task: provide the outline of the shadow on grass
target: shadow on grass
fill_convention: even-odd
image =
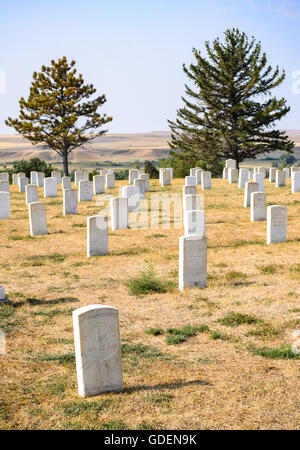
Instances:
[[[145,390],[145,391],[152,390],[166,390],[170,389],[173,390],[184,387],[195,386],[213,386],[211,385],[213,384],[208,381],[204,380],[193,380],[195,381],[181,382],[168,383],[153,385],[151,386],[147,385],[143,385],[132,387],[124,388],[122,392],[125,393],[132,393]]]
[[[47,306],[59,304],[80,302],[79,301],[79,299],[74,297],[61,297],[56,299],[50,300],[39,299],[31,297],[27,297],[24,301],[12,302],[9,303],[15,308],[23,306],[28,304],[32,306],[36,306],[40,305]]]

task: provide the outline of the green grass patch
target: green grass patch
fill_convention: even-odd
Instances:
[[[71,315],[74,310],[74,309],[70,308],[72,309],[63,309],[45,310],[35,311],[30,313],[31,315],[36,316],[41,316],[52,317],[60,315],[67,316],[67,315]]]
[[[230,312],[225,316],[221,319],[218,319],[218,322],[226,326],[230,326],[234,327],[235,326],[239,326],[245,324],[255,324],[259,322],[261,322],[261,320],[252,315],[245,314],[234,312]]]
[[[168,336],[167,336],[165,341],[169,345],[175,344],[179,344],[185,341],[189,338],[196,335],[199,332],[205,332],[209,331],[209,327],[206,325],[195,326],[187,325],[186,325],[181,328],[171,328],[167,329]]]
[[[170,355],[162,353],[159,349],[140,343],[134,344],[136,343],[125,343],[121,345],[122,357],[128,357],[135,360],[142,359],[154,360],[158,359],[162,360],[166,360],[170,359]]]
[[[154,269],[152,265],[147,265],[145,269],[141,271],[137,277],[132,278],[124,284],[128,287],[130,294],[138,297],[150,293],[154,293],[156,292],[161,293],[165,293],[171,291],[175,286],[174,282],[169,280],[164,280],[160,278],[155,274]]]
[[[266,274],[275,274],[277,271],[277,266],[274,264],[271,264],[267,265],[259,265],[255,266],[260,270],[261,273]]]
[[[250,336],[263,337],[261,338],[276,336],[280,334],[281,334],[280,330],[273,326],[272,324],[268,323],[264,323],[259,325],[258,324],[257,328],[246,333],[246,336]]]
[[[248,276],[245,273],[237,271],[229,271],[231,272],[227,272],[225,276],[226,280],[230,281],[231,280],[240,279],[244,279]]]
[[[209,334],[209,339],[216,340],[229,340],[228,336],[224,333],[219,331],[211,331]]]
[[[36,355],[38,356],[32,358],[33,361],[38,362],[56,362],[59,364],[67,364],[74,363],[75,361],[75,354],[73,353],[67,353],[63,354],[51,354]]]
[[[68,417],[73,417],[84,414],[88,413],[92,413],[95,418],[99,415],[98,414],[108,409],[112,405],[113,401],[112,399],[104,399],[97,401],[86,401],[88,400],[81,401],[77,401],[69,402],[62,404],[61,408],[64,414]]]
[[[150,328],[146,330],[145,331],[146,334],[149,334],[155,336],[163,334],[163,329],[159,328],[157,328],[153,327],[155,328]]]
[[[290,345],[282,345],[279,347],[273,347],[275,348],[267,347],[262,347],[260,348],[256,347],[252,344],[251,343],[248,347],[248,349],[255,355],[256,355],[271,359],[297,360],[300,359],[300,354],[298,354],[294,353]]]

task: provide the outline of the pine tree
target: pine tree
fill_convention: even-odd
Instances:
[[[92,84],[85,84],[81,74],[76,75],[75,61],[68,62],[66,56],[56,61],[52,60],[50,67],[42,66],[40,73],[34,72],[29,95],[27,101],[22,97],[19,102],[20,108],[19,118],[14,119],[8,118],[5,123],[13,128],[34,144],[44,143],[62,157],[64,174],[68,176],[68,156],[76,148],[80,147],[108,131],[99,129],[113,118],[98,114],[98,108],[102,106],[106,101],[105,95],[99,96],[92,100],[85,101],[97,91]]]
[[[231,158],[235,160],[237,165],[246,158],[254,158],[263,153],[268,153],[275,150],[281,150],[292,153],[294,145],[284,132],[275,128],[276,122],[286,115],[290,110],[284,98],[279,99],[271,96],[270,91],[281,83],[285,77],[284,71],[280,72],[278,66],[273,70],[271,66],[267,64],[266,54],[262,52],[261,43],[256,41],[254,37],[249,40],[245,33],[234,28],[224,31],[225,39],[222,44],[218,38],[213,41],[212,45],[206,42],[207,57],[202,56],[199,50],[192,49],[196,62],[187,68],[184,64],[183,69],[191,83],[185,85],[187,98],[182,98],[184,106],[177,111],[177,120],[168,122],[171,129],[171,141],[169,145],[173,150],[169,153],[176,158],[190,161],[203,160],[212,161],[221,158]]]

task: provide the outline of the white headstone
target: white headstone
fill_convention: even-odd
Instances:
[[[300,192],[300,172],[293,172],[292,175],[291,192],[293,193]]]
[[[229,168],[228,173],[228,180],[230,184],[237,183],[238,183],[239,174],[239,170],[235,168]]]
[[[80,181],[84,180],[84,176],[83,171],[79,170],[78,170],[76,171],[75,172],[75,179],[74,177],[75,186],[78,186]]]
[[[286,179],[290,178],[291,177],[290,172],[290,168],[284,168],[283,170],[285,171],[286,175]]]
[[[186,176],[185,179],[185,186],[196,186],[197,184],[197,180],[196,176]]]
[[[94,195],[96,195],[104,193],[105,191],[104,187],[105,183],[105,176],[101,175],[96,175],[94,176],[93,177],[93,191]]]
[[[134,181],[134,186],[138,188],[139,194],[139,198],[141,199],[145,198],[145,180],[140,179],[136,178]]]
[[[30,232],[31,236],[47,235],[47,232],[46,213],[45,204],[41,202],[33,202],[28,205],[29,212]]]
[[[227,167],[226,166],[223,170],[223,179],[228,179],[228,174],[229,168]]]
[[[37,171],[31,171],[30,174],[30,183],[33,185],[37,185],[37,181],[38,173]]]
[[[191,168],[190,171],[190,176],[191,176],[195,177],[196,175],[196,171],[199,169],[203,170],[201,168],[197,167],[194,168]]]
[[[18,180],[21,178],[26,176],[27,175],[23,172],[19,172],[17,175],[18,175]]]
[[[190,210],[184,212],[184,224],[185,236],[193,235],[204,236],[205,236],[205,214],[204,210]]]
[[[5,172],[1,173],[0,174],[0,181],[5,181],[9,182],[9,173]]]
[[[258,191],[263,192],[264,192],[264,181],[265,177],[264,173],[259,172],[254,174],[254,182],[257,182],[258,184]]]
[[[207,189],[211,189],[212,187],[211,176],[211,172],[207,171],[203,171],[201,174],[201,182],[202,190]]]
[[[135,212],[139,211],[140,199],[139,194],[139,190],[138,186],[133,186],[129,185],[127,186],[123,186],[122,189],[122,197],[128,199],[128,211],[135,211]]]
[[[246,207],[250,206],[250,202],[251,198],[250,197],[251,193],[256,192],[257,192],[259,187],[257,182],[254,182],[248,181],[245,186],[244,197],[244,207]]]
[[[9,219],[10,217],[10,196],[9,192],[2,192],[4,191],[0,192],[0,219]]]
[[[134,181],[137,177],[138,179],[138,170],[136,169],[129,169],[129,184],[133,184]]]
[[[44,187],[44,183],[45,175],[43,172],[38,172],[37,177],[37,186],[40,187]]]
[[[18,184],[19,188],[19,192],[25,192],[25,187],[28,183],[29,181],[27,177],[22,177],[20,178],[19,176]]]
[[[183,198],[183,211],[185,212],[193,210],[199,210],[204,208],[201,208],[201,196],[196,194],[188,194],[190,195],[185,195]]]
[[[190,236],[183,236],[179,238],[179,289],[182,290],[186,287],[191,288],[199,288],[206,287],[207,277],[207,238],[194,235]]]
[[[286,184],[286,175],[284,170],[276,170],[276,187],[284,187]]]
[[[120,229],[124,229],[128,228],[128,198],[119,197],[118,198],[114,198],[110,200],[111,220],[111,226],[112,230]]]
[[[188,195],[194,195],[192,194],[196,195],[196,186],[192,185],[188,186],[189,185],[185,185],[184,187],[183,185],[183,196]]]
[[[34,202],[38,202],[38,190],[36,185],[32,184],[28,184],[25,188],[26,203],[27,205],[30,203]]]
[[[292,166],[291,169],[291,174],[295,172],[299,172],[300,170],[300,166]]]
[[[79,180],[78,197],[78,202],[88,201],[92,201],[92,183],[89,181],[85,180],[81,180],[80,182]]]
[[[89,305],[78,309],[73,312],[74,339],[78,388],[78,395],[85,397],[94,396],[110,391],[118,392],[122,391],[122,375],[121,354],[118,309],[104,305]]]
[[[276,171],[277,169],[273,167],[269,169],[269,182],[275,182],[276,176]]]
[[[145,182],[145,192],[150,192],[150,185],[149,174],[139,174],[138,179],[143,179]],[[171,178],[171,175],[170,176]]]
[[[0,287],[0,302],[3,303],[8,301],[7,297],[6,297],[4,288],[1,285]],[[0,355],[1,353],[1,329],[0,331]]]
[[[161,185],[163,186],[167,186],[171,185],[171,174],[169,170],[165,169],[164,168],[161,172]]]
[[[197,185],[201,185],[201,175],[203,171],[203,169],[199,168],[195,170],[196,183]]]
[[[266,194],[263,192],[252,192],[250,198],[251,196],[251,222],[260,221],[265,221],[266,219]]]
[[[3,192],[9,192],[9,181],[0,180],[0,191]]]
[[[238,187],[241,188],[245,188],[245,185],[247,181],[248,183],[249,175],[249,170],[245,168],[241,168],[239,171],[239,176]]]
[[[57,171],[52,171],[51,173],[51,177],[56,178],[57,182],[57,184],[60,184],[62,181],[61,172]]]
[[[108,253],[108,219],[106,216],[102,216],[98,215],[98,216],[87,217],[87,257],[95,256],[100,255],[104,255]]]
[[[77,191],[71,188],[67,188],[69,189],[63,189],[63,214],[64,216],[69,215],[76,215],[77,213]]]
[[[71,177],[69,176],[63,176],[62,179],[62,189],[70,189],[72,186],[71,181]]]
[[[114,189],[115,187],[115,177],[114,173],[107,173],[106,176],[106,189]]]
[[[287,207],[278,205],[274,205],[272,206],[268,206],[267,211],[267,244],[273,243],[286,242],[287,224]]]
[[[18,185],[18,174],[12,174],[12,184],[14,185]]]
[[[256,170],[258,170],[257,173],[260,173],[264,175],[264,179],[266,175],[266,168],[262,166],[261,166]]]
[[[230,168],[236,168],[236,161],[232,159],[227,159],[225,162],[225,167],[229,169]]]
[[[57,179],[53,177],[46,177],[44,180],[44,198],[50,198],[57,197]]]

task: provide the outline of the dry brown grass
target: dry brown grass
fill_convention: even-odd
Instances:
[[[196,429],[299,429],[299,360],[268,359],[254,354],[248,349],[251,343],[258,347],[276,347],[293,342],[292,331],[300,328],[299,313],[299,291],[300,194],[291,195],[289,187],[277,189],[266,180],[267,204],[285,204],[288,208],[288,242],[266,246],[266,222],[250,223],[250,208],[243,208],[243,191],[221,179],[213,180],[213,189],[205,192],[205,199],[208,246],[208,289],[156,293],[139,298],[130,296],[124,283],[137,274],[147,261],[152,263],[158,275],[177,282],[178,240],[183,230],[128,229],[110,232],[109,243],[110,255],[86,259],[86,217],[100,212],[95,201],[79,204],[79,215],[62,217],[62,194],[60,189],[57,201],[45,199],[49,236],[29,238],[29,226],[24,194],[11,187],[11,220],[0,221],[1,281],[13,306],[0,308],[0,327],[7,329],[7,355],[0,355],[1,378],[0,383],[0,429],[57,429],[145,428]],[[90,399],[80,399],[77,394],[71,310],[92,303],[108,304],[119,308],[122,344],[127,344],[123,359],[124,393],[108,394]],[[212,331],[223,333],[223,339],[211,339],[208,332],[200,332],[178,345],[167,345],[165,331],[169,328],[181,328],[186,325],[199,326],[204,324]],[[231,312],[252,315],[264,321],[268,330],[259,334],[260,324],[243,324],[235,327],[222,325],[219,320]],[[172,192],[181,192],[183,180],[173,180]],[[144,332],[150,328],[161,328],[165,333],[155,336]],[[151,181],[152,189],[163,191],[156,181]]]

